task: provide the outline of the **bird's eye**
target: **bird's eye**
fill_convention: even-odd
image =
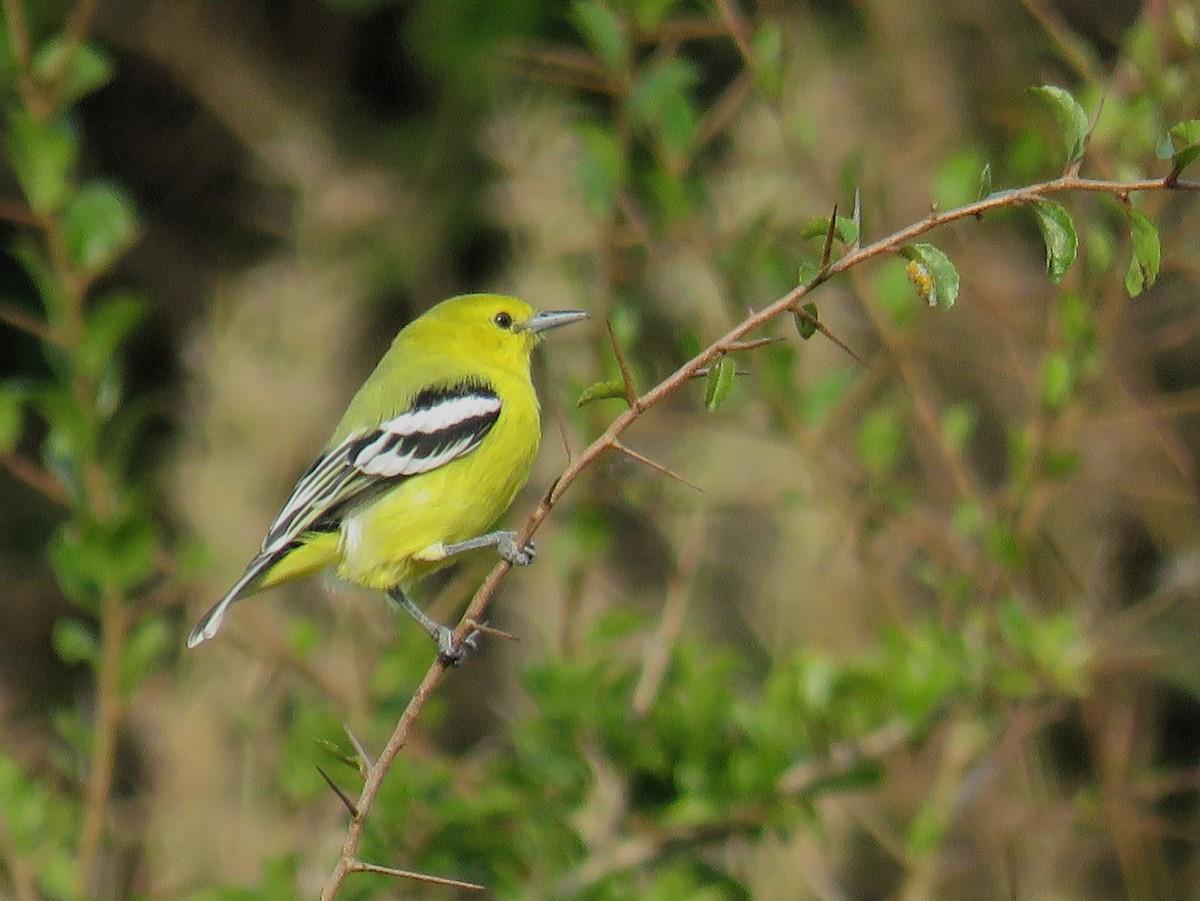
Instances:
[[[503,311],[496,314],[493,319],[495,325],[502,329],[508,329],[512,326],[513,322],[512,316],[508,313]]]

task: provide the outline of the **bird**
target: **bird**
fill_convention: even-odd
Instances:
[[[267,531],[260,548],[225,595],[199,621],[186,640],[191,649],[216,635],[232,605],[258,592],[334,566],[340,579],[385,594],[416,620],[437,643],[439,655],[447,662],[459,663],[466,649],[455,646],[451,630],[429,617],[408,598],[412,585],[465,552],[490,547],[514,565],[530,563],[536,550],[531,543],[518,547],[516,531],[491,529],[529,478],[540,440],[540,407],[531,376],[531,354],[548,331],[589,318],[580,310],[537,311],[520,298],[495,294],[470,294],[451,298],[434,306],[404,327],[353,398],[320,455],[301,477]]]

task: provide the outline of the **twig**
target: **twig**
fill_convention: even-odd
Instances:
[[[48,471],[22,456],[11,453],[0,455],[0,462],[15,478],[32,488],[46,498],[62,506],[67,506],[71,501],[65,489]]]
[[[47,343],[61,345],[61,341],[52,333],[45,322],[17,308],[8,305],[0,306],[0,321],[7,324]]]
[[[94,744],[86,788],[80,840],[78,882],[80,897],[91,897],[95,893],[93,884],[110,795],[116,758],[117,733],[123,708],[119,682],[128,628],[128,614],[124,599],[120,594],[109,592],[103,599],[101,612],[102,636],[95,691],[97,700]]]
[[[1081,191],[1116,195],[1155,190],[1200,191],[1200,181],[1169,181],[1165,178],[1118,182],[1064,176],[1018,189],[996,192],[981,200],[949,210],[935,210],[918,221],[864,247],[852,250],[807,284],[799,286],[741,321],[661,382],[644,393],[567,466],[529,516],[518,537],[518,546],[529,540],[574,481],[604,452],[619,443],[620,436],[640,417],[690,381],[697,371],[724,353],[724,348],[743,340],[748,333],[799,307],[801,300],[822,283],[870,259],[896,252],[901,246],[942,225],[1002,208],[1032,203],[1048,194]],[[365,822],[390,765],[407,742],[411,728],[446,673],[446,664],[435,658],[401,716],[377,764],[370,771],[356,805],[360,815],[351,819],[340,857],[322,891],[322,901],[333,901],[347,874],[354,871]],[[454,631],[453,640],[457,644],[465,640],[472,628],[471,623],[482,621],[488,605],[511,564],[500,559],[480,585]]]

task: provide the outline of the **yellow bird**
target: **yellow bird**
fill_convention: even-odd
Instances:
[[[335,564],[341,579],[387,594],[421,624],[438,643],[439,653],[450,662],[460,659],[464,651],[453,646],[451,631],[426,616],[407,596],[408,586],[466,551],[492,546],[512,564],[530,563],[534,547],[518,547],[512,530],[488,531],[509,506],[529,476],[540,441],[539,405],[531,378],[531,353],[546,331],[588,318],[582,311],[538,312],[520,298],[478,293],[441,302],[404,328],[352,400],[323,452],[302,477],[270,527],[259,551],[224,597],[200,620],[186,642],[191,648],[216,635],[231,605],[247,596]]]

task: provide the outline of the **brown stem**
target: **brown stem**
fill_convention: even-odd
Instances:
[[[78,888],[80,897],[94,897],[94,880],[115,768],[117,731],[122,713],[120,690],[120,671],[127,636],[128,618],[123,599],[119,593],[109,592],[103,600],[101,615],[103,634],[96,688],[97,702],[94,748],[87,782],[80,842]]]

